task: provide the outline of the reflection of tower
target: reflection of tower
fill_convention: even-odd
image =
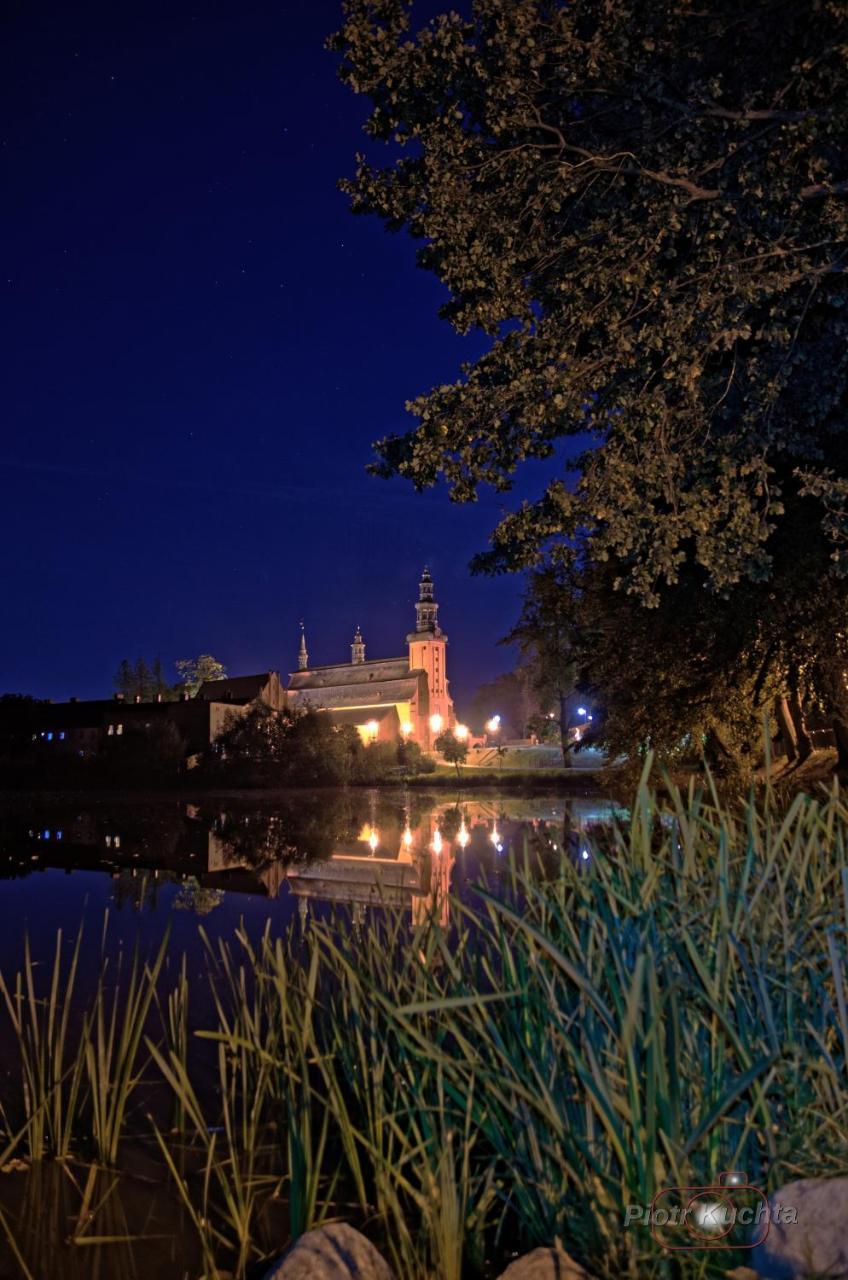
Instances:
[[[299,670],[307,670],[309,665],[309,661],[305,638],[305,631],[303,622],[300,623],[301,633],[298,660],[298,666]]]
[[[443,841],[438,852],[431,845],[423,851],[424,864],[419,860],[422,893],[412,898],[412,921],[417,926],[428,920],[435,920],[444,927],[448,926],[450,917],[449,902],[451,878],[456,859],[451,841]]]
[[[351,663],[357,665],[365,662],[365,646],[359,626],[357,626],[353,641],[351,645]]]
[[[418,741],[428,748],[441,730],[452,726],[454,722],[453,706],[448,690],[446,671],[446,657],[447,637],[442,631],[438,621],[438,606],[434,597],[434,585],[429,569],[425,567],[419,585],[419,599],[416,605],[416,627],[414,632],[407,636],[410,670],[422,670],[426,673],[429,698],[429,709],[419,708],[419,723],[416,727]]]

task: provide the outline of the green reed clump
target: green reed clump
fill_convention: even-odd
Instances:
[[[0,971],[0,989],[17,1046],[21,1076],[21,1101],[29,1159],[36,1161],[48,1156],[61,1159],[91,1144],[99,1161],[114,1166],[131,1098],[141,1079],[140,1047],[168,944],[167,932],[151,965],[142,965],[136,952],[126,973],[121,954],[112,966],[106,952],[108,912],[104,918],[102,953],[97,983],[86,1005],[78,1001],[78,965],[83,932],[81,927],[65,966],[62,930],[58,930],[48,985],[41,990],[39,963],[33,957],[29,937],[25,939],[23,967],[11,986]]]

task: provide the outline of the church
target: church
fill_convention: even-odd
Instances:
[[[446,667],[447,638],[439,623],[432,576],[425,566],[419,585],[419,597],[415,607],[415,629],[406,636],[407,653],[395,658],[367,659],[363,637],[358,626],[351,645],[350,663],[310,666],[305,631],[301,632],[298,670],[290,675],[284,698],[288,709],[309,709],[329,714],[335,723],[355,726],[365,742],[412,739],[427,751],[442,731],[455,725],[454,707],[450,697]]]

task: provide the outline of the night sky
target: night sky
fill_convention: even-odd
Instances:
[[[278,3],[18,5],[5,19],[2,60],[2,422],[3,623],[0,627],[0,689],[51,698],[109,696],[116,667],[123,656],[174,659],[211,651],[234,674],[295,666],[299,618],[305,618],[312,662],[346,661],[354,627],[361,623],[370,658],[403,652],[421,566],[433,567],[455,697],[512,665],[512,654],[497,644],[517,613],[519,580],[471,578],[466,567],[497,519],[504,498],[489,494],[469,508],[365,475],[374,439],[412,424],[403,401],[457,375],[460,362],[484,349],[480,337],[461,339],[435,313],[446,295],[436,280],[415,267],[413,242],[349,211],[336,180],[352,171],[367,106],[336,81],[334,57],[321,46],[340,19],[337,0]]]

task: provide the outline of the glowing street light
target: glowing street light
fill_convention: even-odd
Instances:
[[[376,738],[379,730],[379,726],[377,720],[370,720],[364,725],[365,732],[369,739],[373,742]]]
[[[444,722],[443,718],[440,714],[436,713],[431,716],[429,721],[432,732],[438,733],[442,730]]]
[[[402,736],[405,738],[409,737],[413,732],[414,727],[411,721],[406,720],[401,723],[400,729]]]
[[[442,853],[443,847],[443,839],[440,831],[437,827],[433,835],[432,846],[433,852],[438,855]]]
[[[577,714],[581,716],[586,717],[588,713],[586,708],[582,707],[577,707]]]
[[[461,724],[457,724],[454,728],[454,735],[456,739],[461,741],[467,739],[469,735],[469,730],[467,725]]]
[[[501,722],[501,716],[498,714],[491,717],[485,724],[486,731],[490,733],[496,733],[500,730]]]

